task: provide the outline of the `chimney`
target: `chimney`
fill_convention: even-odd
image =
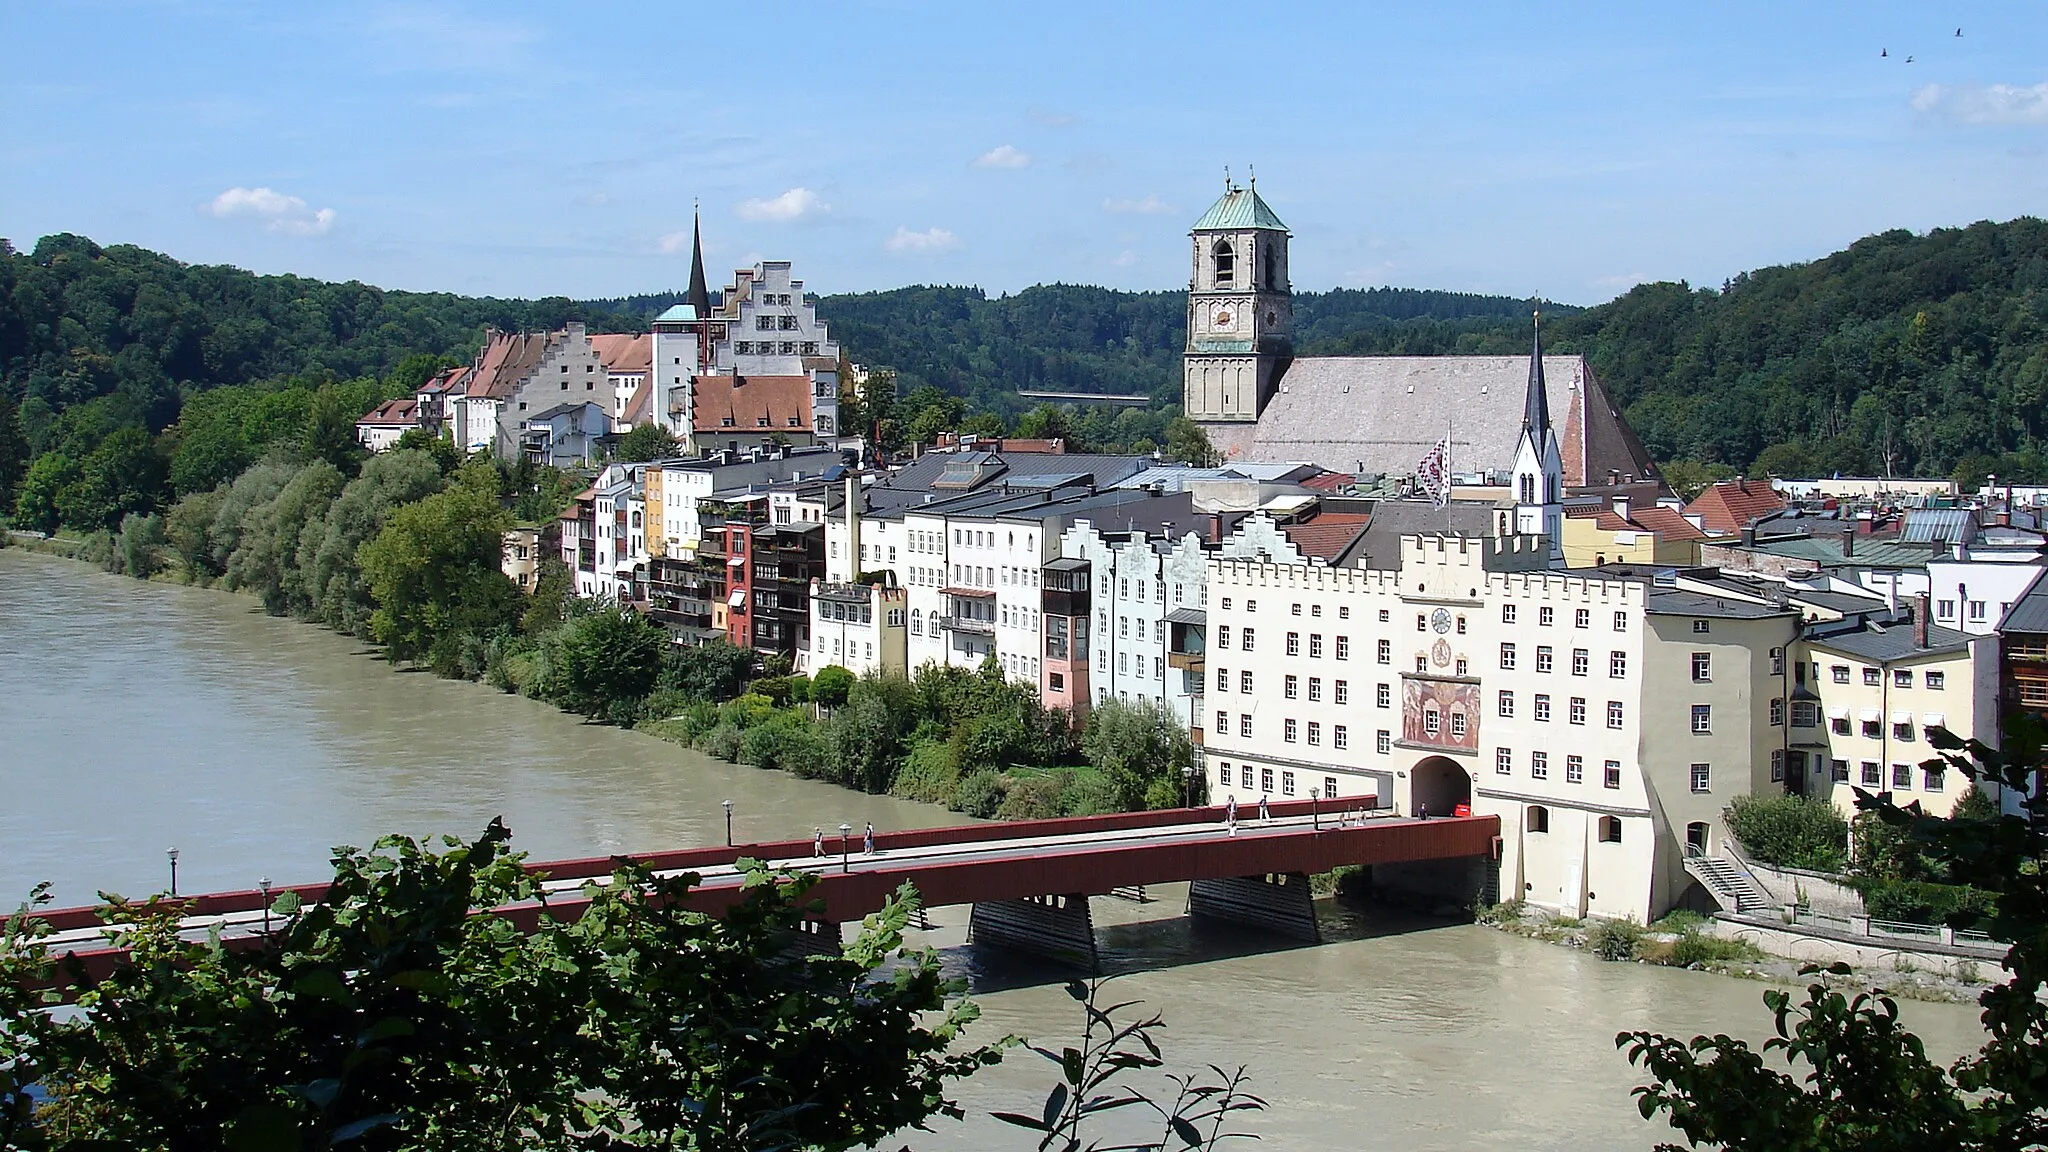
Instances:
[[[1854,549],[1855,527],[1853,523],[1842,527],[1841,532],[1841,546],[1843,557],[1846,559],[1854,556]]]
[[[1614,496],[1611,501],[1612,510],[1614,514],[1624,519],[1628,518],[1630,514],[1630,504],[1628,496]]]
[[[1757,529],[1753,523],[1742,526],[1740,533],[1741,542],[1744,547],[1752,547],[1756,544],[1757,536]]]
[[[860,496],[858,475],[848,472],[844,479],[844,512],[847,528],[849,558],[853,579],[858,579],[861,565],[861,545],[858,503]]]
[[[1929,594],[1922,592],[1914,596],[1914,646],[1920,650],[1929,647],[1929,620]]]

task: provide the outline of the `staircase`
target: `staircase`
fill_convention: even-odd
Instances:
[[[1764,910],[1771,906],[1771,899],[1745,872],[1725,857],[1705,855],[1688,850],[1685,861],[1685,870],[1709,890],[1726,911],[1742,914]]]

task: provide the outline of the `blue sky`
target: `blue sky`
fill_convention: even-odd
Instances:
[[[1714,284],[1748,267],[1813,258],[1886,227],[1926,228],[2048,212],[2048,5],[2026,4],[1064,4],[419,4],[91,3],[7,6],[0,25],[12,64],[0,78],[0,232],[20,245],[56,230],[154,247],[182,259],[408,288],[505,295],[615,295],[684,284],[692,200],[701,200],[711,276],[764,256],[791,258],[813,291],[836,292],[945,281],[1007,291],[1052,280],[1159,289],[1186,283],[1185,230],[1234,174],[1256,165],[1261,192],[1293,229],[1297,288],[1391,284],[1599,302],[1646,278]]]

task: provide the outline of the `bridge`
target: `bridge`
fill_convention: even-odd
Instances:
[[[688,849],[629,857],[659,875],[697,874],[701,879],[689,898],[693,909],[716,915],[742,900],[743,859],[821,876],[810,893],[818,926],[836,938],[837,926],[876,912],[904,881],[913,884],[927,907],[970,905],[970,942],[1019,948],[1093,968],[1096,953],[1087,897],[1138,886],[1190,881],[1189,914],[1253,925],[1309,942],[1318,940],[1307,876],[1346,865],[1397,865],[1495,857],[1500,825],[1496,816],[1417,819],[1372,814],[1372,797],[1340,801],[1305,800],[1272,804],[1264,820],[1242,805],[1233,824],[1221,806],[1059,819],[966,825],[876,833],[874,853],[867,853],[858,827],[842,842],[836,826],[828,830],[821,855],[812,839]],[[216,932],[228,947],[255,947],[269,924],[265,909],[287,890],[309,903],[324,898],[324,883],[177,897],[184,906],[183,930],[195,940]],[[95,908],[81,907],[32,913],[50,924],[52,954],[73,954],[96,976],[124,959]],[[527,863],[548,893],[547,915],[573,920],[589,902],[580,889],[587,880],[612,876],[616,857]],[[529,924],[543,913],[538,905],[492,910]]]
[[[1149,407],[1154,403],[1150,394],[1129,394],[1074,392],[1041,390],[1018,390],[1017,395],[1026,399],[1081,405],[1101,405],[1135,407]]]

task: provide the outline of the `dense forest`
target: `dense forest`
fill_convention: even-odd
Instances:
[[[2048,223],[2029,218],[1926,233],[1884,232],[1816,262],[1755,270],[1714,289],[1649,283],[1594,309],[1550,308],[1552,349],[1585,352],[1656,457],[1772,473],[1883,473],[2048,479],[2040,444],[2048,385]],[[22,253],[0,240],[0,509],[15,510],[32,462],[43,456],[41,517],[106,523],[238,473],[264,444],[293,438],[331,456],[352,414],[382,396],[403,393],[437,365],[472,354],[487,327],[544,329],[578,318],[597,331],[636,330],[673,294],[591,301],[494,299],[396,291],[183,263],[142,249],[59,234]],[[1183,295],[1051,284],[993,298],[975,288],[923,286],[818,299],[850,359],[895,370],[893,396],[859,396],[854,411],[892,437],[924,438],[940,427],[1068,434],[1084,446],[1144,450],[1169,442],[1185,320]],[[1297,343],[1303,355],[1518,353],[1527,347],[1526,301],[1442,292],[1372,288],[1297,295]],[[1152,411],[1032,409],[1015,392],[1037,388],[1151,395]],[[193,396],[233,387],[237,402],[201,405],[180,421]]]

